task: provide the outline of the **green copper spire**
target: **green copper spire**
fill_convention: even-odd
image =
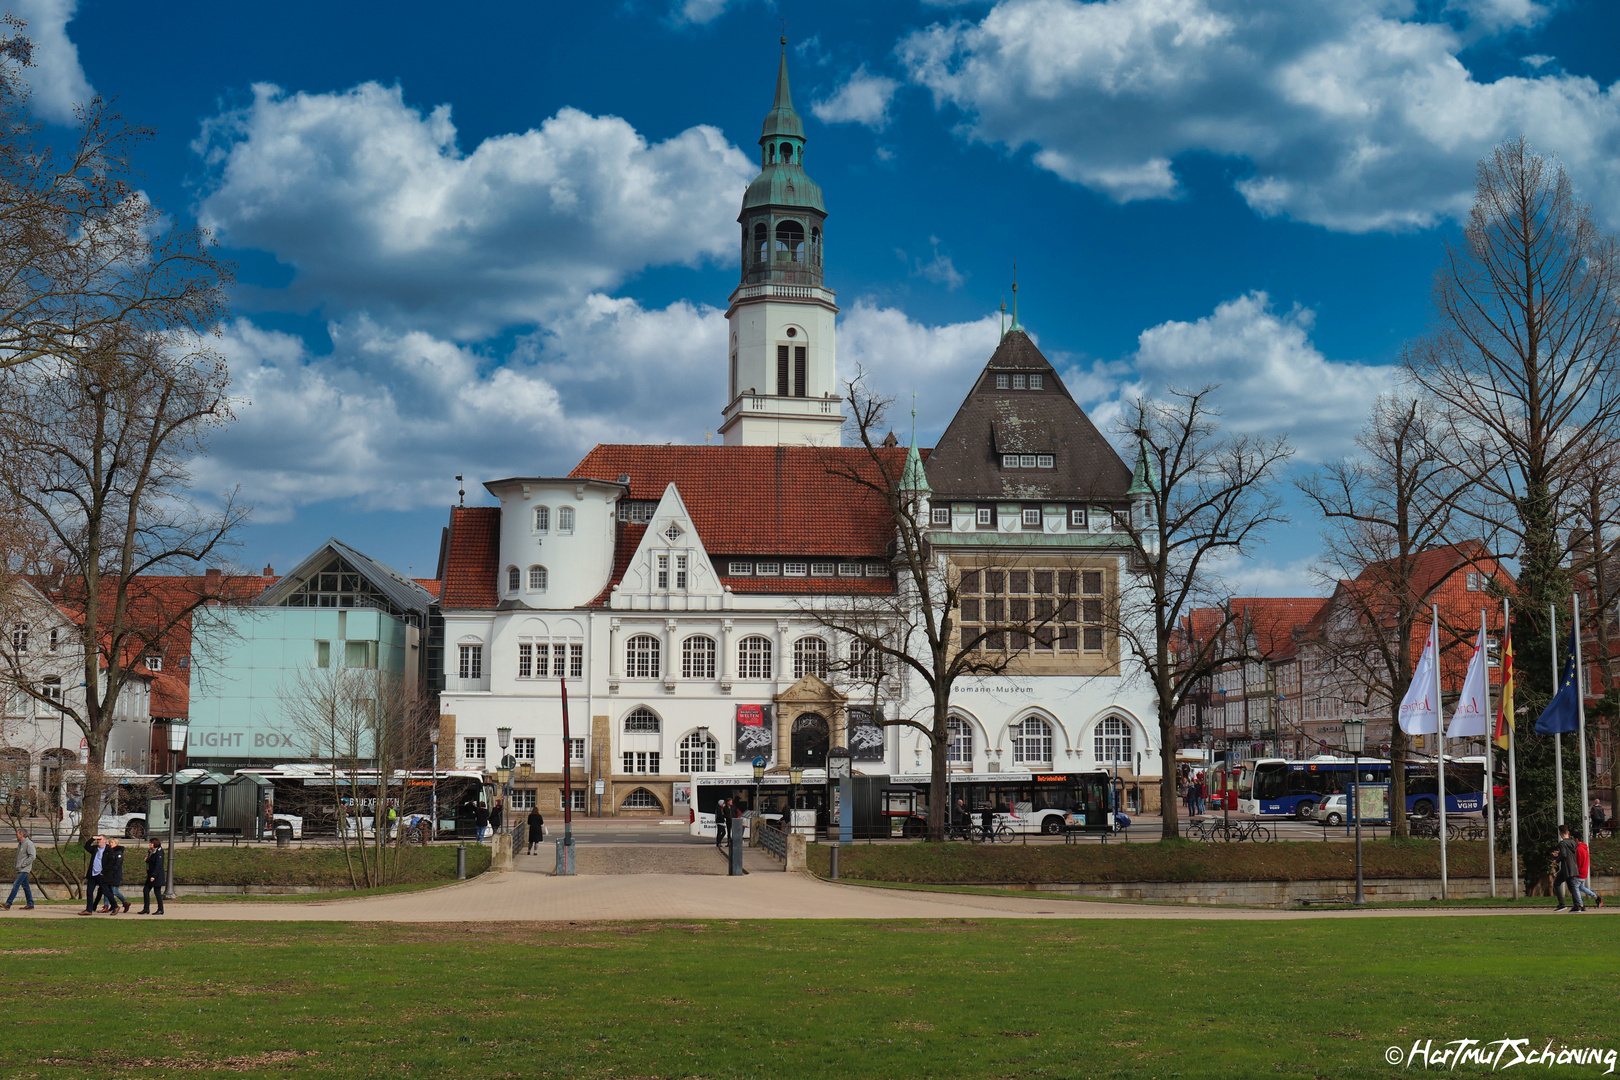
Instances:
[[[1129,496],[1154,494],[1157,487],[1157,478],[1145,433],[1138,431],[1139,448],[1131,485],[1127,491]]]
[[[793,106],[786,59],[786,39],[784,35],[781,40],[783,46],[780,60],[773,106],[764,121],[761,138],[781,137],[785,136],[801,140],[805,137],[802,121]]]
[[[916,438],[916,411],[914,403],[912,411],[912,433],[910,445],[899,486],[901,492],[932,493],[921,461]]]

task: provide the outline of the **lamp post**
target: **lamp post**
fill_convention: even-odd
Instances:
[[[1365,747],[1366,725],[1365,720],[1351,719],[1345,721],[1343,726],[1346,744],[1353,756],[1354,783],[1350,791],[1350,811],[1355,820],[1356,889],[1353,903],[1358,906],[1364,906],[1361,821],[1359,758]]]
[[[788,832],[791,833],[793,824],[792,816],[796,802],[797,789],[802,778],[803,770],[802,766],[790,765],[789,773],[790,787],[790,792],[787,811]]]
[[[440,737],[440,728],[436,722],[429,734],[432,754],[431,763],[431,788],[430,805],[431,819],[427,836],[430,841],[436,839],[439,829],[439,815],[437,795],[437,762]]]
[[[766,759],[762,756],[756,756],[752,763],[755,786],[755,797],[753,805],[755,816],[755,824],[759,822],[759,815],[761,811],[761,790],[763,777],[766,769]]]
[[[168,748],[170,752],[171,780],[171,801],[169,809],[169,831],[168,844],[169,852],[166,864],[164,899],[173,899],[175,895],[173,887],[174,875],[174,853],[175,823],[178,811],[177,790],[178,756],[185,751],[188,732],[188,721],[184,719],[170,719],[168,729]]]
[[[505,817],[510,793],[509,789],[512,770],[516,761],[506,752],[511,740],[511,727],[498,727],[497,732],[497,741],[502,753],[496,773],[497,784],[499,785],[502,814],[502,828],[506,826]]]

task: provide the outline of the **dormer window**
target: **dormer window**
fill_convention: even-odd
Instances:
[[[995,385],[997,389],[1008,389],[1010,384],[1010,379],[1008,375],[1004,374],[999,374],[995,376]]]
[[[155,673],[161,672],[163,668],[161,656],[149,655],[144,658],[145,667],[149,671]]]
[[[1012,389],[1026,389],[1026,376],[1023,374],[1014,374],[1012,377]]]
[[[1028,377],[1028,388],[1032,390],[1038,390],[1043,389],[1043,374],[1030,374]]]

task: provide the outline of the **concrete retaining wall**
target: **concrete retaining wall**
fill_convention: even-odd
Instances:
[[[1159,882],[1077,883],[1034,884],[1031,891],[1104,898],[1170,901],[1193,904],[1224,904],[1273,907],[1293,907],[1299,900],[1354,896],[1354,878],[1305,881]],[[1369,901],[1425,901],[1440,894],[1438,878],[1415,879],[1364,879],[1364,894]],[[1490,894],[1488,878],[1449,878],[1449,898],[1488,898]],[[1620,890],[1620,877],[1596,877],[1591,884],[1595,891],[1606,896]],[[1498,877],[1498,897],[1511,897],[1512,882],[1505,877]]]

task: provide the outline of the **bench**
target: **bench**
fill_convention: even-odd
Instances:
[[[1342,896],[1333,897],[1297,898],[1297,902],[1303,907],[1322,906],[1332,905],[1336,906],[1343,905],[1353,905],[1354,901],[1352,897]]]
[[[197,826],[192,829],[193,848],[197,846],[203,836],[230,836],[233,847],[238,845],[243,835],[243,830],[238,827],[208,826]]]
[[[1094,826],[1066,825],[1061,830],[1066,844],[1074,844],[1094,835],[1100,842],[1104,843],[1108,841],[1110,833],[1106,830],[1100,830]]]

